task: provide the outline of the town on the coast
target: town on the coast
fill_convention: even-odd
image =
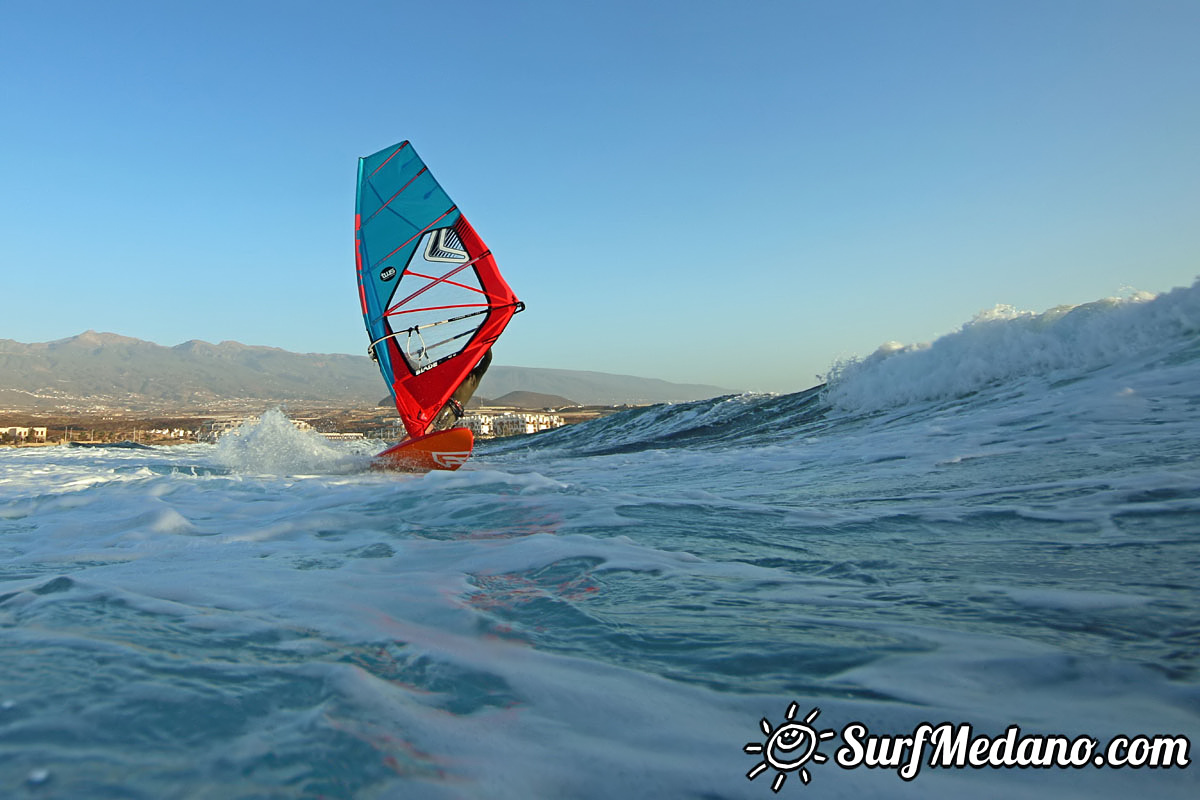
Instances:
[[[244,410],[230,410],[208,415],[151,416],[110,409],[96,410],[90,413],[68,414],[58,412],[38,417],[27,412],[14,414],[8,420],[0,415],[0,446],[39,446],[76,443],[134,442],[154,445],[212,442],[258,420],[258,414]],[[532,434],[606,415],[628,406],[575,406],[537,410],[498,406],[481,406],[470,409],[459,421],[459,425],[470,429],[477,438],[488,439]],[[313,431],[331,440],[374,439],[392,441],[404,438],[405,430],[400,420],[393,414],[380,413],[380,409],[284,408],[284,412],[298,429]]]

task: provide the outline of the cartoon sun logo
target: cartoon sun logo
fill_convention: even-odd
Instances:
[[[816,763],[824,763],[829,759],[819,751],[820,742],[836,735],[834,729],[818,732],[811,726],[821,710],[814,707],[802,722],[794,722],[799,706],[793,701],[786,711],[786,720],[775,729],[765,717],[760,722],[760,727],[767,738],[764,743],[750,742],[743,747],[745,753],[762,755],[764,760],[755,765],[747,774],[748,780],[753,780],[769,767],[776,768],[777,774],[771,787],[773,792],[778,793],[785,782],[788,772],[798,770],[802,783],[807,785],[812,777],[804,765],[810,760]]]

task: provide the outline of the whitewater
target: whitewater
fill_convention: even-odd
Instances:
[[[371,448],[296,430],[277,410],[217,444],[126,450],[0,448],[0,798],[339,798],[1200,797],[1200,768],[925,767],[909,782],[887,767],[845,769],[834,757],[851,722],[881,736],[910,736],[920,723],[970,725],[975,734],[1082,737],[1165,736],[1200,738],[1200,283],[1157,296],[1135,295],[1037,314],[997,307],[927,346],[892,346],[832,369],[827,385],[789,396],[748,395],[638,409],[532,436],[484,442],[460,472],[397,476],[367,469]],[[806,751],[770,737],[789,721],[825,735]]]

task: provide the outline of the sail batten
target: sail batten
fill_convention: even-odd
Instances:
[[[409,186],[414,181],[427,170],[423,170],[409,180],[409,183],[399,189],[372,214],[370,218],[373,218],[381,212]]]
[[[483,358],[521,305],[499,271],[492,253],[407,141],[360,159],[355,222],[357,280],[371,350],[410,438],[426,435],[442,409]],[[430,345],[421,340],[421,331],[438,326],[442,335]],[[448,317],[447,311],[477,309]],[[402,336],[411,346],[396,341]]]

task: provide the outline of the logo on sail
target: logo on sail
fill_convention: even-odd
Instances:
[[[432,262],[461,262],[468,260],[468,255],[464,246],[458,236],[452,228],[442,228],[433,231],[427,242],[424,254],[426,260]]]

